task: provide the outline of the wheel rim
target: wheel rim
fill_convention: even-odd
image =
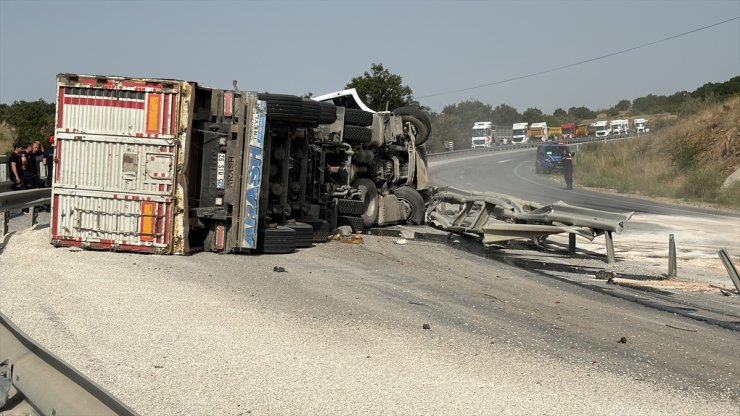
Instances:
[[[398,198],[399,200],[404,206],[407,212],[407,218],[413,218],[415,213],[415,211],[412,202],[405,198]]]

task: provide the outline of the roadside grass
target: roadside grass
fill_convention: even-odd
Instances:
[[[710,104],[694,115],[680,120],[670,126],[645,136],[613,142],[601,143],[591,143],[578,150],[574,162],[576,183],[583,186],[610,189],[620,192],[714,204],[727,208],[740,209],[740,182],[721,190],[724,179],[736,169],[740,168],[740,139],[737,135],[740,124],[740,97],[735,97],[724,103]]]

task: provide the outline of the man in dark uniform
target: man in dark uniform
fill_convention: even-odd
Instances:
[[[46,170],[46,187],[51,187],[52,185],[54,161],[53,160],[53,148],[55,139],[53,135],[49,139],[49,146],[43,153],[43,157],[42,162],[45,166]]]
[[[566,189],[572,190],[573,186],[573,158],[572,153],[567,149],[563,149],[562,162],[564,177],[566,185]]]
[[[23,147],[21,144],[15,144],[12,152],[9,158],[9,162],[11,178],[13,185],[12,184],[13,189],[20,190],[25,189],[23,179],[22,161],[21,154]]]

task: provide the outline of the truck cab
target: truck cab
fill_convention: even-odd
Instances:
[[[496,127],[490,122],[475,122],[472,129],[471,140],[471,149],[482,148],[490,148],[494,142],[494,132]]]
[[[614,120],[610,121],[609,126],[611,135],[623,135],[629,132],[629,120],[617,119],[619,120]]]
[[[634,127],[637,133],[646,133],[650,131],[650,124],[648,120],[644,118],[639,118],[634,120]]]
[[[575,124],[576,123],[564,123],[560,125],[562,138],[566,140],[575,139],[577,135],[577,128]]]
[[[538,141],[545,142],[549,139],[548,132],[547,122],[539,122],[537,123],[532,123],[529,129],[529,137],[533,140]]]
[[[593,123],[592,124],[592,125],[594,129],[594,135],[597,137],[605,137],[609,136],[611,132],[608,121],[597,121]]]
[[[512,130],[512,141],[511,139],[512,144],[523,144],[528,142],[529,140],[528,123],[524,122],[518,123],[513,123]]]

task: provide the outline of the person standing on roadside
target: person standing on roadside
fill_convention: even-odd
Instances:
[[[562,161],[564,177],[566,185],[566,189],[571,190],[573,189],[573,157],[571,152],[567,148],[563,150]]]
[[[24,147],[20,144],[14,144],[14,148],[9,158],[9,162],[11,177],[12,182],[13,180],[12,188],[16,190],[20,190],[25,189],[23,180],[22,159],[21,154]]]
[[[33,152],[33,144],[29,143],[24,146],[24,149],[21,153],[22,178],[23,182],[24,189],[32,189],[36,188],[36,182],[35,167],[32,161],[31,156]]]
[[[49,147],[43,152],[42,163],[44,164],[46,171],[46,187],[52,187],[53,174],[54,160],[53,161],[54,153],[53,148],[55,140],[53,134],[49,139]]]

